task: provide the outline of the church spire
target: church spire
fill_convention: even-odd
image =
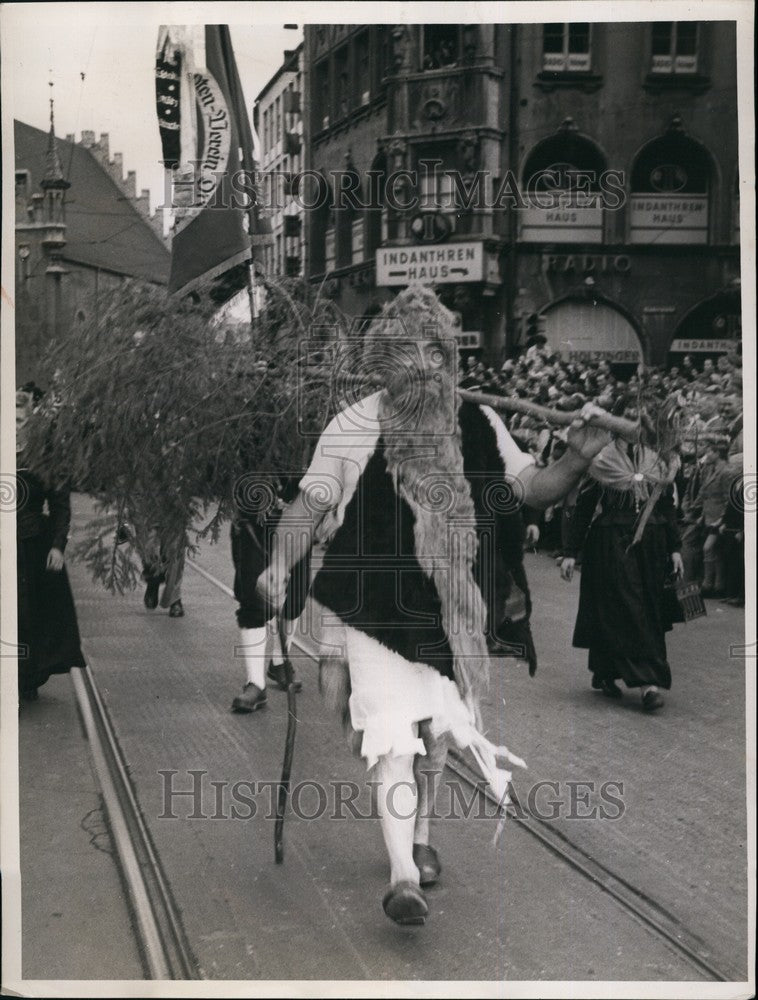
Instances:
[[[54,123],[54,115],[53,80],[48,83],[51,89],[50,96],[50,127],[48,137],[48,142],[45,160],[45,172],[40,184],[43,190],[54,189],[64,190],[70,188],[70,183],[65,179],[56,139]]]

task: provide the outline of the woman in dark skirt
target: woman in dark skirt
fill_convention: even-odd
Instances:
[[[679,576],[683,572],[674,501],[673,481],[678,465],[676,457],[667,462],[651,447],[615,441],[598,456],[580,493],[568,533],[561,573],[564,579],[571,580],[577,555],[582,551],[580,600],[573,641],[575,647],[588,649],[592,686],[610,697],[619,698],[624,694],[615,682],[621,678],[627,687],[641,689],[643,708],[651,712],[664,704],[660,689],[671,689],[671,672],[667,659],[665,634],[673,626],[665,608],[664,586],[672,571]]]
[[[19,695],[24,700],[36,699],[38,690],[52,674],[68,672],[71,668],[84,666],[75,607],[64,563],[64,555],[71,515],[68,491],[48,487],[37,473],[27,467],[25,427],[35,401],[35,393],[31,386],[17,392],[16,406],[17,416],[17,615],[19,654]]]

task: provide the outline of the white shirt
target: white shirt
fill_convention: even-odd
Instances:
[[[309,467],[299,483],[300,490],[306,494],[308,505],[318,511],[325,511],[327,515],[319,533],[323,537],[329,537],[343,521],[345,509],[350,501],[371,455],[375,452],[380,434],[379,413],[381,390],[339,412],[326,427],[319,440]],[[495,431],[499,453],[509,476],[519,476],[523,470],[534,463],[534,458],[519,448],[501,419],[491,407],[482,405],[481,409]]]

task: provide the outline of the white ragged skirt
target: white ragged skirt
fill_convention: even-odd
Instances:
[[[426,755],[426,749],[418,734],[418,723],[428,719],[433,737],[447,735],[459,749],[470,748],[499,799],[504,800],[512,773],[498,765],[498,757],[524,767],[525,763],[502,747],[494,747],[476,728],[473,714],[461,697],[456,683],[427,664],[409,661],[365,633],[347,626],[342,626],[351,684],[349,705],[352,727],[362,735],[361,754],[371,769],[381,756]]]

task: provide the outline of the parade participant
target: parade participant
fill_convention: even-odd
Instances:
[[[267,703],[267,680],[285,691],[284,657],[287,651],[282,649],[279,635],[274,622],[270,621],[266,606],[256,592],[256,582],[269,560],[271,532],[279,518],[286,501],[293,499],[297,492],[297,482],[290,480],[276,490],[260,476],[242,477],[235,490],[234,515],[231,528],[231,545],[234,568],[234,595],[239,604],[236,615],[240,633],[240,646],[234,651],[244,658],[246,679],[242,692],[233,699],[231,710],[237,713],[251,713],[265,707]],[[289,622],[296,620],[302,612],[310,583],[310,557],[307,553],[293,571],[282,615]],[[295,678],[295,690],[300,690],[303,684]]]
[[[652,712],[664,704],[659,689],[671,687],[671,674],[666,652],[665,632],[672,628],[666,614],[663,588],[671,571],[681,577],[683,569],[673,496],[673,484],[680,460],[662,442],[664,433],[656,434],[643,405],[641,412],[642,441],[636,446],[616,440],[597,456],[590,466],[587,480],[577,499],[560,568],[561,578],[571,581],[578,552],[583,552],[579,606],[572,645],[589,650],[588,666],[592,674],[592,686],[612,698],[624,696],[616,681],[622,678],[627,687],[641,689],[643,709]],[[663,426],[672,414],[665,410],[659,417],[659,426]]]
[[[19,653],[18,666],[19,695],[25,701],[37,700],[39,688],[54,674],[67,672],[73,667],[86,666],[81,650],[76,612],[66,570],[64,557],[71,517],[68,489],[54,489],[45,483],[42,476],[29,468],[31,458],[27,446],[27,425],[35,403],[43,393],[30,383],[16,394],[17,506],[17,613]],[[49,514],[43,513],[46,501]]]
[[[521,654],[534,659],[527,617],[514,615],[501,625],[523,558],[519,501],[541,510],[569,492],[610,436],[586,422],[597,410],[589,405],[569,431],[567,454],[549,467],[540,469],[517,446],[494,411],[457,398],[453,376],[455,349],[453,318],[430,289],[408,288],[375,320],[368,334],[367,371],[388,370],[383,389],[343,410],[324,431],[297,498],[285,511],[274,534],[271,562],[258,587],[273,610],[284,603],[287,575],[309,545],[316,526],[330,541],[313,586],[314,598],[342,624],[350,684],[349,713],[353,728],[362,734],[361,752],[373,774],[383,835],[390,862],[390,887],[382,902],[387,916],[401,924],[423,924],[429,909],[422,887],[438,879],[441,861],[431,844],[427,808],[446,757],[448,734],[458,746],[470,746],[503,801],[510,773],[496,766],[499,759],[515,761],[503,748],[494,748],[481,733],[479,701],[488,679],[488,645],[513,641]],[[499,506],[494,494],[508,485],[505,502]],[[420,769],[422,761],[429,774],[424,781]]]
[[[723,549],[725,596],[723,603],[738,607],[745,607],[745,567],[744,552],[745,526],[744,522],[745,500],[745,487],[742,469],[742,454],[730,458],[729,464],[733,474],[729,500],[719,530]]]
[[[697,500],[702,513],[704,539],[702,551],[703,563],[703,597],[722,597],[724,589],[724,555],[720,530],[730,498],[730,493],[735,474],[734,466],[728,463],[729,437],[721,434],[710,436],[701,473],[700,486]]]
[[[138,515],[134,520],[137,545],[142,554],[143,562],[143,579],[146,583],[144,598],[145,607],[151,610],[159,605],[164,609],[168,608],[169,618],[181,618],[185,614],[181,598],[181,587],[185,563],[186,541],[184,533],[170,540],[162,540],[156,528],[145,531],[141,528]],[[164,590],[159,598],[161,584]]]

